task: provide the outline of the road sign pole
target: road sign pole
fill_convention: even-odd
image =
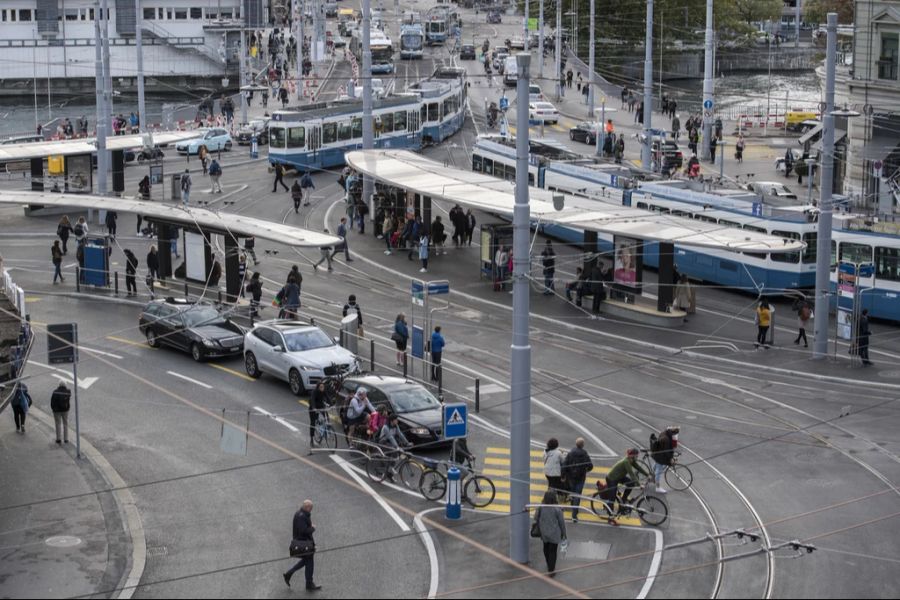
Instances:
[[[73,388],[75,408],[75,419],[76,441],[76,457],[81,459],[80,448],[80,423],[79,402],[78,389],[77,366],[77,360],[72,363],[73,367]]]
[[[700,152],[700,158],[706,160],[710,157],[709,144],[713,125],[712,111],[714,104],[714,65],[713,58],[714,54],[713,5],[713,0],[707,0],[706,5],[705,61],[704,67],[703,102],[704,109],[702,123],[702,138]]]
[[[653,0],[647,0],[646,19],[645,61],[644,66],[644,94],[643,127],[645,138],[642,150],[642,166],[644,170],[649,171],[651,167],[651,151],[652,143],[650,130],[652,126],[653,84],[652,61],[653,19]]]

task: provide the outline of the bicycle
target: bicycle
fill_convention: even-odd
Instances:
[[[691,470],[688,466],[678,463],[678,459],[682,453],[678,451],[674,451],[673,456],[672,463],[666,466],[664,473],[664,478],[668,486],[672,489],[678,491],[683,491],[687,489],[692,485],[693,479],[693,474]],[[643,450],[642,458],[651,473],[654,473],[655,461],[652,460],[649,450]]]
[[[591,511],[600,518],[605,518],[609,524],[618,525],[616,518],[630,514],[632,510],[636,511],[640,520],[651,526],[659,526],[668,519],[668,508],[666,504],[661,498],[647,493],[647,488],[652,481],[648,479],[642,485],[631,488],[641,490],[636,498],[630,498],[630,504],[626,505],[621,504],[622,496],[622,490],[616,489],[613,501],[607,499],[612,493],[602,481],[597,481],[597,491],[591,497]]]
[[[447,488],[447,477],[440,469],[448,470],[450,466],[455,466],[463,472],[460,482],[462,490],[462,499],[475,508],[483,508],[492,503],[496,495],[496,489],[494,483],[488,477],[474,473],[474,460],[466,460],[466,466],[450,463],[444,463],[427,462],[419,482],[419,492],[428,500],[437,501],[445,496]]]
[[[389,476],[392,480],[395,473],[402,484],[409,489],[415,490],[420,482],[423,471],[422,466],[403,450],[390,453],[398,456],[370,454],[366,462],[366,473],[375,482],[382,482]]]
[[[328,413],[330,409],[316,410],[316,421],[313,440],[316,446],[322,448],[337,448],[337,434],[333,426],[331,417]]]

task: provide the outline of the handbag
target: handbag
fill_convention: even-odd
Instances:
[[[400,343],[403,341],[403,337],[396,331],[395,330],[392,334],[390,339],[395,342]]]
[[[540,538],[541,534],[539,525],[540,524],[536,521],[532,523],[532,524],[530,532],[530,536],[533,538]]]
[[[291,557],[301,557],[310,555],[315,553],[315,543],[311,540],[303,540],[293,539],[289,547],[289,553]]]

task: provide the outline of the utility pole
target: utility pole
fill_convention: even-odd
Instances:
[[[94,5],[95,15],[95,60],[96,134],[97,156],[97,195],[107,195],[107,168],[106,135],[106,124],[108,120],[104,115],[105,97],[105,71],[103,65],[103,40],[101,30],[101,3],[97,0]]]
[[[647,0],[644,78],[644,95],[643,128],[645,139],[642,149],[642,165],[645,170],[651,170],[651,140],[650,131],[652,123],[653,86],[652,57],[653,25],[653,0]]]
[[[241,103],[241,123],[248,123],[248,112],[247,91],[243,89],[247,85],[246,76],[246,27],[246,15],[241,25],[240,35],[239,62],[239,76],[240,84],[239,88]]]
[[[595,6],[596,0],[590,0],[589,44],[589,73],[586,84],[588,87],[588,117],[591,123],[594,119],[594,98],[595,50],[595,40],[594,36],[595,22]]]
[[[142,133],[147,131],[147,119],[145,101],[145,94],[142,51],[142,15],[141,0],[135,0],[135,41],[136,53],[137,75],[138,97],[138,108],[139,126]]]
[[[363,82],[363,118],[362,122],[363,132],[363,150],[374,148],[373,108],[372,91],[372,56],[370,38],[371,16],[371,0],[362,0],[363,19],[362,24],[362,40],[363,46],[361,75]],[[374,219],[375,212],[373,200],[374,183],[370,175],[364,175],[363,184],[363,196],[362,201],[369,206],[369,218]]]
[[[556,77],[557,101],[561,101],[563,94],[563,87],[561,83],[562,79],[562,65],[561,54],[562,50],[561,37],[562,11],[562,0],[556,0],[556,36],[555,45],[556,67]]]
[[[795,0],[795,42],[794,47],[799,49],[800,32],[801,10],[801,0]]]
[[[830,291],[833,175],[834,159],[834,109],[837,32],[837,13],[827,13],[826,79],[825,98],[826,107],[823,114],[821,175],[818,225],[817,230],[817,251],[815,309],[813,359],[823,359],[827,356],[828,336],[830,321]]]
[[[523,34],[524,46],[523,48],[526,53],[529,49],[528,38],[529,40],[528,29],[528,22],[530,9],[529,6],[529,0],[524,0],[524,5]]]
[[[510,559],[520,563],[529,563],[529,514],[525,506],[530,503],[530,401],[531,348],[529,338],[529,262],[530,215],[528,177],[529,143],[529,127],[520,125],[529,122],[528,106],[530,73],[530,56],[527,52],[517,54],[517,123],[520,124],[516,134],[516,178],[513,223],[513,329],[512,333],[510,394],[511,402],[510,433],[511,460],[510,473]]]
[[[292,9],[293,18],[294,36],[297,41],[296,72],[296,90],[298,102],[303,98],[303,48],[305,41],[303,7],[300,0],[293,0],[293,11]]]
[[[103,39],[103,61],[105,89],[104,88],[105,108],[104,107],[106,123],[109,128],[114,109],[112,98],[112,86],[109,35],[109,15],[108,0],[102,0],[101,5],[102,5],[103,21],[101,24],[101,32]]]
[[[538,27],[539,49],[539,79],[542,83],[544,75],[543,71],[544,61],[544,0],[540,0],[539,5],[539,23]],[[528,45],[524,50],[528,51]]]
[[[706,0],[705,62],[704,68],[703,99],[702,137],[700,145],[700,158],[707,161],[710,157],[709,142],[712,134],[714,107],[714,43],[713,0]]]

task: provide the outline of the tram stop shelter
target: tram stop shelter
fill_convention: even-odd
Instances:
[[[674,275],[675,245],[735,252],[773,253],[796,252],[805,247],[801,241],[630,207],[531,187],[528,192],[532,226],[556,225],[584,231],[585,272],[590,273],[599,256],[598,235],[612,236],[614,251],[614,286],[623,300],[611,300],[603,303],[602,310],[609,315],[665,327],[679,327],[683,322],[684,312],[672,309],[674,286],[660,285],[656,306],[640,300],[643,247],[648,243],[658,243],[660,281],[671,281]],[[515,202],[515,186],[513,182],[445,165],[409,151],[395,150],[362,150],[348,153],[345,159],[352,168],[386,185],[407,190],[421,201],[423,220],[430,222],[432,199],[442,200],[512,219]]]
[[[178,228],[183,232],[186,280],[206,284],[212,269],[214,260],[212,237],[220,234],[224,241],[224,269],[227,302],[235,302],[240,293],[241,281],[239,273],[240,239],[253,237],[297,248],[315,248],[338,245],[343,241],[335,236],[238,214],[220,212],[199,208],[185,208],[179,204],[169,204],[104,196],[42,192],[20,192],[0,191],[0,204],[52,206],[85,211],[92,209],[140,214],[146,222],[155,224],[157,228],[160,277],[172,276],[171,242],[177,239]]]

